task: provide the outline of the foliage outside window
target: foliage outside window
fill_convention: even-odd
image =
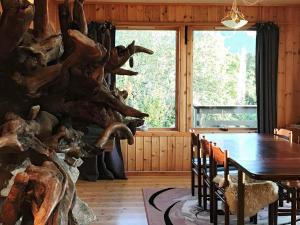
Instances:
[[[234,127],[257,128],[256,96],[255,63],[256,31],[193,31],[193,111],[194,127]]]
[[[119,89],[128,91],[129,95],[126,100],[127,104],[151,115],[146,119],[145,124],[150,128],[175,128],[176,124],[176,102],[175,98],[176,86],[176,31],[172,30],[116,30],[116,45],[125,45],[135,40],[135,44],[138,45],[144,46],[154,51],[154,55],[139,54],[134,56],[134,65],[131,69],[128,64],[123,67],[129,69],[139,72],[137,76],[132,77],[128,76],[117,76],[117,81],[116,85]]]

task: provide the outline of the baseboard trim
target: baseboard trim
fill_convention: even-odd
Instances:
[[[191,172],[189,171],[128,171],[127,170],[126,175],[131,176],[162,176],[160,175],[169,176],[187,176],[191,174]]]

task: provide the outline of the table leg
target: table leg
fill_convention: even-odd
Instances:
[[[245,190],[244,181],[244,175],[242,171],[238,171],[238,210],[237,215],[238,219],[237,224],[240,225],[244,225],[244,194]]]

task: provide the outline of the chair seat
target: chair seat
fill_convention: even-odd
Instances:
[[[245,179],[245,216],[254,216],[258,211],[271,203],[275,202],[278,198],[278,186],[273,182],[269,181],[265,181],[255,180],[250,178],[246,176]],[[229,186],[225,190],[225,194],[227,203],[229,207],[231,213],[236,215],[238,210],[238,201],[237,197],[238,185],[237,186],[238,177],[235,175],[230,175],[229,182]],[[223,186],[224,180],[223,176],[218,175],[214,178],[214,182],[218,184],[220,188]]]

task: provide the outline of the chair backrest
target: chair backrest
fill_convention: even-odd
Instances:
[[[205,135],[204,137],[203,135],[200,141],[201,145],[201,149],[203,157],[206,156],[208,156],[210,152],[210,143],[205,139]]]
[[[195,130],[190,130],[191,138],[191,146],[197,146],[198,140],[198,135],[193,131]]]
[[[213,161],[211,162],[212,166],[212,175],[215,176],[217,175],[217,167],[222,166],[224,167],[224,186],[222,187],[226,187],[228,184],[229,167],[228,160],[228,154],[227,150],[223,150],[214,144],[210,144],[211,148],[212,156]]]
[[[189,131],[191,135],[191,142],[190,146],[191,154],[192,159],[195,158],[195,157],[200,158],[200,135],[195,133],[195,130],[191,129]]]
[[[288,140],[290,142],[294,141],[293,140],[293,135],[291,130],[281,128],[279,129],[280,128],[275,128],[274,131],[274,135],[275,135],[281,138]]]

